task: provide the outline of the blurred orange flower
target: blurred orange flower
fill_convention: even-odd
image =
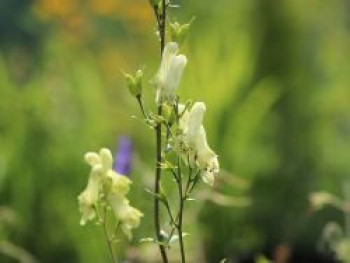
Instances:
[[[52,18],[53,17],[64,17],[73,13],[76,9],[77,5],[76,1],[70,0],[37,0],[34,7],[38,15],[43,19],[48,20]]]
[[[121,4],[121,1],[117,0],[89,0],[89,6],[90,10],[94,12],[95,14],[100,15],[112,16],[117,13],[120,8]]]

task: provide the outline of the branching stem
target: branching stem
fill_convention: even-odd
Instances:
[[[188,182],[183,186],[183,179],[181,169],[181,159],[179,155],[177,158],[177,169],[171,169],[177,184],[178,188],[179,201],[177,217],[174,219],[168,202],[164,202],[165,206],[170,218],[173,227],[171,231],[170,238],[172,237],[175,230],[178,232],[181,255],[181,262],[185,263],[185,252],[183,238],[183,231],[182,227],[183,223],[183,216],[184,206],[187,196],[194,186],[195,182],[192,177],[192,167],[189,168]],[[162,123],[158,122],[156,128],[156,167],[154,191],[155,192],[154,205],[154,218],[157,240],[160,241],[159,246],[163,262],[164,263],[168,262],[166,247],[160,242],[164,241],[161,234],[160,221],[160,201],[157,197],[160,191],[162,154]],[[160,41],[160,51],[161,57],[165,46],[166,13],[167,5],[166,0],[161,0],[161,10],[159,10],[159,6],[154,6],[153,9],[157,22]],[[166,139],[168,140],[170,136],[175,137],[168,123],[164,123],[166,127]],[[179,126],[178,100],[177,98],[174,105],[177,124]],[[158,116],[162,116],[162,112],[163,110],[161,102],[160,102],[157,108],[157,112]],[[143,110],[141,101],[139,101],[142,112],[145,117],[146,115]]]

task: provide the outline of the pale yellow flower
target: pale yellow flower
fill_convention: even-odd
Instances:
[[[179,86],[183,71],[187,63],[187,58],[183,55],[177,55],[178,51],[178,44],[174,42],[170,42],[165,46],[162,57],[161,64],[156,75],[155,79],[155,83],[157,86],[157,102],[160,103],[167,101],[173,102],[175,97],[175,93]]]
[[[213,185],[214,181],[214,177],[219,171],[219,164],[217,156],[213,150],[209,146],[207,142],[206,133],[203,124],[202,125],[204,114],[207,108],[203,102],[197,102],[191,107],[190,111],[183,113],[179,124],[183,134],[182,137],[185,144],[189,149],[190,159],[190,165],[197,165],[202,170],[202,178],[204,182],[210,184],[208,185]],[[179,111],[184,111],[184,106],[179,104]]]
[[[82,216],[81,217],[80,224],[82,225],[86,224],[86,222],[94,219],[96,215],[95,209],[95,205],[99,198],[99,192],[101,177],[100,178],[100,173],[95,171],[91,171],[90,175],[86,189],[78,196],[79,208],[79,210]]]
[[[143,215],[139,210],[131,206],[130,205],[126,211],[126,212],[121,220],[122,223],[121,228],[123,232],[128,238],[130,240],[132,239],[132,235],[131,230],[138,227],[140,224],[140,219]]]
[[[111,207],[115,217],[119,221],[121,229],[126,236],[130,239],[132,238],[131,230],[138,227],[140,223],[140,218],[144,215],[138,210],[130,205],[126,195],[129,192],[132,181],[128,178],[115,172],[112,168],[113,162],[113,157],[109,149],[103,148],[98,152],[100,153],[89,152],[84,156],[85,162],[91,166],[91,170],[90,175],[86,189],[78,196],[79,206],[79,210],[81,214],[81,219],[80,223],[83,225],[88,221],[93,220],[96,216],[96,203],[103,199]]]
[[[124,196],[128,193],[130,189],[130,185],[132,184],[132,181],[128,178],[125,176],[119,174],[112,170],[111,170],[107,172],[107,178],[110,179],[110,183],[109,185],[110,189],[110,193],[118,194]]]
[[[143,215],[139,210],[129,205],[129,200],[122,196],[117,194],[111,194],[108,199],[111,206],[114,214],[117,219],[120,223],[121,228],[123,232],[128,238],[129,240],[133,237],[132,236],[131,230],[138,227],[140,223],[140,219]]]
[[[83,225],[88,221],[92,220],[96,217],[95,209],[95,205],[99,200],[101,192],[103,185],[107,189],[112,193],[116,193],[120,195],[125,196],[128,192],[130,187],[131,181],[130,179],[124,176],[118,174],[112,170],[113,161],[113,157],[109,149],[103,148],[98,152],[100,153],[90,152],[86,153],[84,157],[85,162],[91,166],[91,170],[90,175],[86,189],[78,196],[79,208],[81,215],[81,219],[80,223]],[[103,194],[108,195],[108,192]]]

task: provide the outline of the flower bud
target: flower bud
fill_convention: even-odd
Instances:
[[[142,70],[138,70],[135,75],[136,76],[133,76],[130,74],[122,72],[125,78],[127,86],[131,94],[136,97],[140,97],[142,92],[142,84],[143,72]]]
[[[183,24],[182,25],[177,22],[171,23],[169,24],[171,40],[174,42],[176,42],[180,45],[182,45],[186,38],[188,34],[190,28],[191,22],[192,24],[193,18],[189,23]]]
[[[166,121],[167,121],[170,126],[175,122],[175,114],[174,110],[172,106],[168,104],[164,104],[163,107],[163,116]]]
[[[135,77],[136,93],[138,93],[134,96],[141,96],[142,90],[142,81],[144,73],[143,70],[139,70],[141,69],[137,70]]]

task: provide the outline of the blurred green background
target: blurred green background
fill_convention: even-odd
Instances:
[[[319,262],[307,258],[318,252],[316,246],[325,222],[333,220],[343,223],[342,214],[330,208],[314,214],[308,202],[309,192],[323,189],[342,196],[342,184],[350,175],[350,2],[346,0],[285,0],[281,1],[263,0],[229,1],[185,0],[176,2],[181,6],[171,10],[170,19],[185,23],[195,16],[189,36],[182,50],[189,60],[179,93],[181,98],[207,102],[205,123],[210,144],[219,155],[223,172],[214,191],[202,184],[198,195],[202,201],[189,205],[185,228],[192,235],[186,239],[190,262],[217,262],[226,257],[233,262],[247,262],[256,255],[264,254],[278,261],[279,254],[291,253],[290,262]],[[152,201],[143,188],[152,186],[155,141],[153,132],[131,115],[138,115],[137,104],[127,91],[120,70],[132,71],[145,66],[146,79],[151,79],[159,66],[159,45],[155,33],[155,21],[147,0],[1,0],[0,8],[0,262],[19,262],[6,254],[22,258],[22,262],[30,262],[32,256],[40,262],[109,262],[109,257],[100,228],[92,225],[80,227],[76,196],[85,188],[89,168],[82,161],[84,152],[106,146],[115,151],[119,135],[126,134],[132,138],[135,147],[132,200],[146,215],[129,250],[123,242],[116,247],[129,258],[137,255],[140,262],[155,262],[156,247],[141,246],[136,239],[152,235]],[[155,90],[146,80],[145,91],[148,105],[153,105]],[[214,194],[224,195],[236,201],[225,206],[214,198]]]

